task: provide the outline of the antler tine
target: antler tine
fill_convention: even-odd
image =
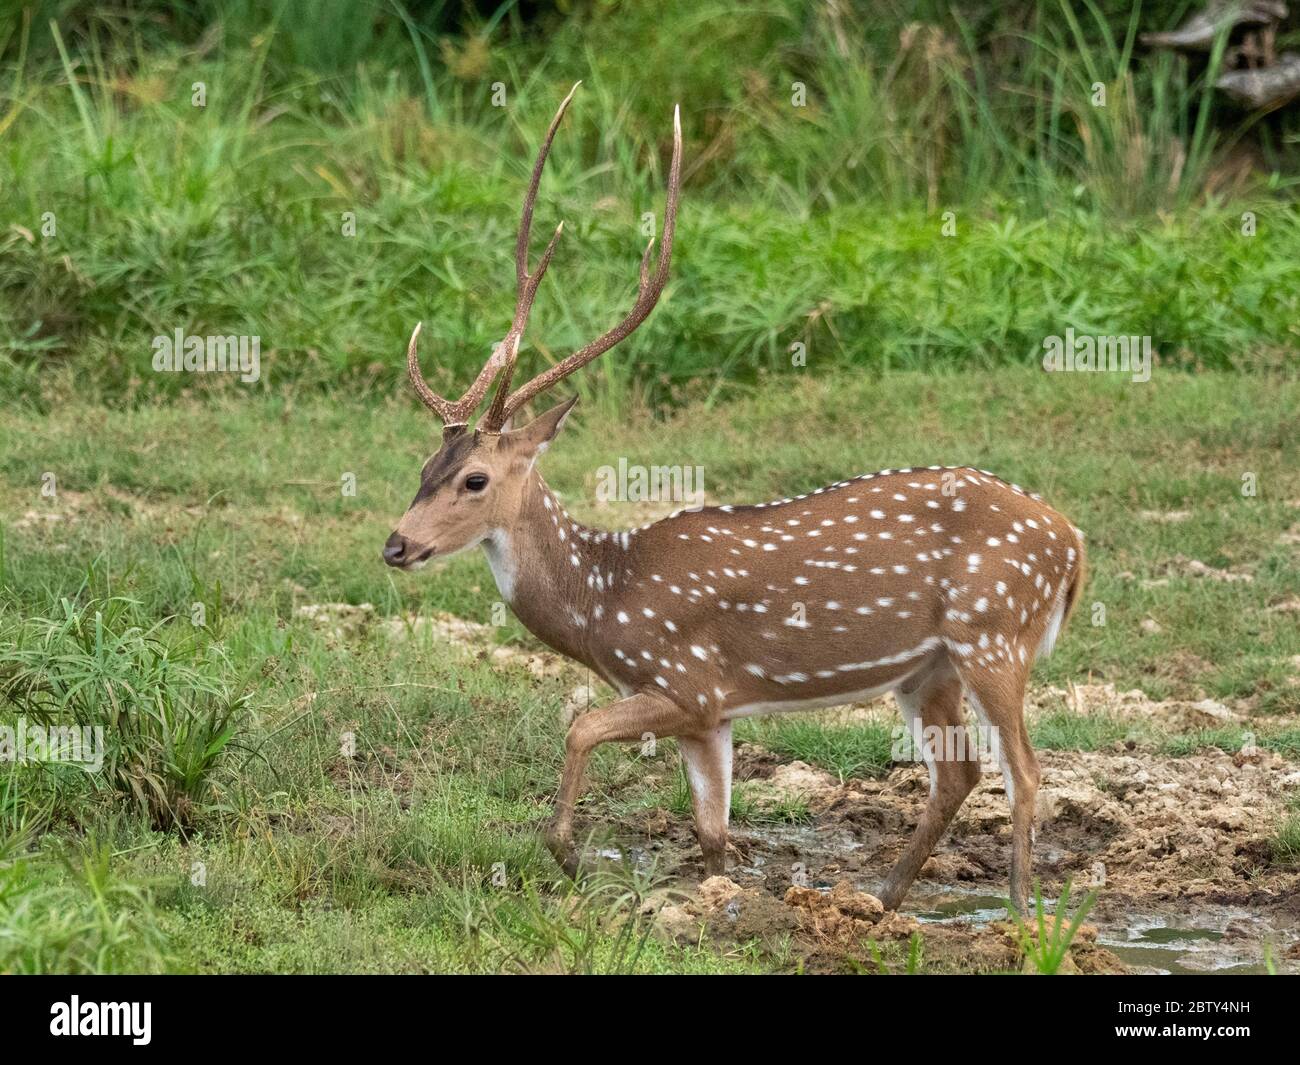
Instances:
[[[561,222],[550,240],[534,274],[528,271],[528,247],[533,211],[541,177],[550,148],[561,121],[581,81],[572,88],[558,109],[551,123],[534,166],[525,199],[516,246],[516,267],[518,290],[515,313],[510,330],[481,369],[470,389],[454,403],[433,392],[421,374],[418,361],[418,339],[422,326],[417,323],[408,346],[407,360],[410,379],[421,401],[441,418],[447,427],[465,426],[499,372],[505,367],[502,387],[494,401],[492,411],[499,411],[511,376],[519,345],[538,286],[550,262],[564,226]]]
[[[498,423],[508,393],[519,348],[535,296],[563,230],[563,221],[557,228],[546,248],[535,272],[530,273],[528,267],[528,251],[534,207],[542,175],[554,137],[571,101],[580,85],[581,81],[575,83],[559,107],[549,127],[534,165],[525,198],[516,243],[517,300],[512,324],[502,345],[506,348],[506,364],[483,425],[490,427]]]
[[[527,265],[529,240],[534,206],[544,168],[555,135],[567,109],[582,82],[577,81],[559,107],[549,127],[534,165],[524,203],[516,245],[516,269],[518,285],[521,291],[529,277]]]
[[[674,110],[674,145],[668,185],[662,243],[653,276],[649,272],[649,262],[654,244],[653,235],[643,255],[640,267],[637,299],[632,309],[618,325],[542,373],[515,391],[502,403],[497,402],[505,389],[499,388],[489,415],[491,427],[498,428],[522,406],[534,397],[596,358],[630,335],[651,313],[663,292],[669,274],[680,188],[680,171],[682,146],[679,105]]]
[[[418,354],[418,339],[422,329],[422,323],[417,323],[409,342],[407,356],[408,374],[418,396],[426,406],[437,414],[447,428],[467,425],[469,417],[481,402],[493,379],[501,368],[506,358],[502,345],[498,345],[479,373],[473,384],[460,400],[453,403],[433,391],[424,379],[419,367]]]
[[[408,344],[407,357],[408,375],[417,395],[427,408],[433,411],[445,422],[450,416],[450,403],[432,391],[424,380],[419,367],[418,354],[418,340],[422,327],[422,323],[417,322]]]
[[[525,276],[524,282],[520,285],[515,314],[509,331],[500,346],[505,352],[504,371],[501,376],[489,410],[483,421],[485,429],[492,427],[501,414],[511,380],[519,349],[537,290],[553,255],[558,240],[562,234],[564,222],[561,222],[548,243],[535,273]]]

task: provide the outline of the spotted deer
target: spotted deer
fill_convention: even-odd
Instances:
[[[732,771],[732,722],[748,715],[840,705],[892,692],[912,733],[966,737],[961,696],[995,733],[1012,823],[1011,901],[1023,910],[1028,898],[1038,765],[1023,720],[1024,687],[1036,654],[1049,653],[1078,595],[1085,565],[1081,532],[1038,497],[979,468],[930,466],[869,473],[776,501],[688,509],[634,530],[604,531],[582,525],[566,513],[536,465],[574,408],[571,398],[516,429],[512,421],[524,405],[628,336],[653,310],[668,280],[679,197],[682,148],[679,112],[674,113],[673,145],[660,252],[651,269],[652,237],[642,257],[636,302],[618,325],[511,392],[510,385],[531,305],[563,229],[557,228],[534,270],[529,268],[529,236],[537,191],[551,143],[574,93],[570,91],[549,127],[532,172],[516,244],[517,299],[511,327],[466,394],[454,403],[433,392],[418,369],[418,325],[408,345],[408,374],[418,396],[444,423],[441,446],[422,468],[419,491],[382,551],[387,565],[408,570],[481,544],[501,595],[525,626],[550,647],[588,667],[619,693],[617,701],[579,716],[567,732],[565,764],[546,844],[565,871],[577,875],[574,816],[586,763],[595,746],[608,742],[675,736],[686,768],[706,876],[725,870]],[[896,908],[980,775],[973,744],[921,744],[931,789],[919,822],[879,892],[886,907]],[[486,413],[472,430],[469,423],[495,378],[498,386]]]

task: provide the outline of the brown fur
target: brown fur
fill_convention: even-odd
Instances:
[[[528,629],[562,653],[586,664],[623,694],[623,700],[575,721],[549,844],[565,868],[577,868],[571,821],[585,761],[599,742],[677,736],[691,781],[695,816],[707,872],[723,870],[730,778],[730,722],[749,713],[836,704],[873,691],[895,689],[906,716],[926,727],[962,729],[961,693],[997,732],[1012,811],[1012,897],[1023,905],[1029,889],[1033,814],[1039,771],[1022,719],[1024,692],[1034,657],[1058,607],[1065,614],[1078,602],[1084,563],[1081,534],[1061,515],[1016,486],[973,468],[884,470],[776,503],[683,511],[653,525],[620,533],[585,528],[569,518],[534,466],[563,423],[571,401],[517,431],[456,435],[425,465],[420,493],[393,535],[404,545],[398,566],[484,543],[503,594]],[[979,775],[965,754],[939,750],[929,759],[933,795],[911,841],[881,890],[887,905],[896,906]],[[470,492],[464,484],[474,473],[490,478],[484,492]]]

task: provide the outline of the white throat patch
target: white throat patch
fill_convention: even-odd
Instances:
[[[503,530],[496,530],[482,541],[486,556],[500,594],[507,603],[511,602],[516,574],[516,565],[508,533]]]

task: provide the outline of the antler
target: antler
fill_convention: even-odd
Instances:
[[[667,193],[661,250],[653,274],[649,270],[650,257],[655,241],[652,236],[643,254],[640,266],[638,297],[632,309],[618,325],[531,380],[505,398],[505,389],[513,370],[514,354],[510,358],[507,369],[482,426],[490,431],[498,431],[522,405],[604,353],[631,334],[651,313],[663,292],[669,273],[680,187],[680,169],[682,148],[679,106],[674,108],[674,144]],[[545,268],[550,251],[549,247],[538,274]],[[516,355],[519,339],[516,335],[514,345]]]
[[[447,427],[467,424],[469,417],[479,405],[492,381],[504,365],[505,372],[492,409],[496,409],[509,383],[520,344],[538,287],[550,262],[564,225],[561,221],[547,246],[535,272],[530,274],[527,265],[529,240],[534,206],[543,170],[557,129],[578,87],[578,81],[559,107],[551,123],[534,166],[525,199],[516,245],[517,298],[512,324],[505,338],[496,347],[468,392],[457,403],[452,403],[432,391],[422,377],[418,365],[417,340],[421,326],[416,327],[408,348],[408,372],[419,398],[443,420]]]
[[[480,371],[474,383],[459,401],[452,402],[435,393],[423,379],[418,362],[418,340],[423,323],[417,323],[409,342],[407,354],[408,374],[418,396],[425,405],[437,414],[447,428],[462,427],[468,424],[469,417],[481,402],[488,388],[505,361],[505,355],[499,345]]]
[[[480,424],[487,431],[498,431],[523,404],[616,345],[634,331],[653,310],[664,289],[669,272],[680,185],[681,142],[680,109],[674,108],[674,142],[661,249],[652,277],[648,267],[655,240],[652,236],[641,259],[637,303],[617,326],[511,393],[509,387],[535,296],[564,228],[561,221],[533,273],[528,270],[528,248],[534,206],[542,174],[557,129],[581,81],[575,84],[557,110],[539,152],[526,193],[516,245],[517,300],[511,327],[480,371],[469,391],[454,403],[433,392],[419,371],[417,343],[421,328],[417,323],[407,353],[409,376],[420,400],[440,417],[447,428],[466,426],[495,378],[502,373],[491,406]]]
[[[528,249],[534,205],[542,174],[552,142],[567,108],[580,85],[580,80],[572,88],[558,109],[551,123],[534,166],[524,203],[516,246],[517,301],[511,327],[502,343],[507,361],[491,406],[484,420],[484,426],[501,425],[505,420],[502,409],[513,374],[519,348],[536,293],[563,229],[563,220],[557,227],[543,254],[535,274],[528,271]]]

